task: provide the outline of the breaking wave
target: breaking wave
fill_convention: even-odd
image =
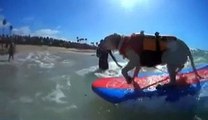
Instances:
[[[45,101],[47,100],[48,101],[57,102],[55,103],[59,104],[67,103],[67,101],[61,100],[66,97],[63,91],[61,90],[62,86],[58,84],[56,85],[56,89],[45,97],[41,98]]]
[[[49,69],[54,67],[55,63],[59,58],[60,60],[60,57],[55,55],[50,54],[48,51],[43,51],[45,52],[34,52],[27,54],[27,56],[24,55],[24,58],[21,54],[20,57],[21,55],[20,59],[19,56],[17,59],[18,61],[23,63],[25,62],[29,62],[30,65],[36,65],[40,67],[41,68]]]

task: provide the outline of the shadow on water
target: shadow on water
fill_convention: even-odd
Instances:
[[[195,107],[193,104],[192,108],[186,109],[180,109],[180,105],[176,103],[168,103],[157,100],[157,98],[151,100],[149,99],[144,99],[144,101],[138,100],[133,100],[118,104],[115,105],[102,100],[98,98],[95,98],[97,99],[90,102],[92,103],[88,104],[94,110],[93,116],[95,116],[101,120],[106,120],[104,119],[111,120],[117,120],[115,119],[122,120],[138,120],[136,119],[145,120],[166,120],[164,119],[173,120],[192,120],[196,114]],[[171,109],[175,109],[176,110],[171,110]]]

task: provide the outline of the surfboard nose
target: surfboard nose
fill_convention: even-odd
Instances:
[[[107,78],[99,78],[92,83],[92,88],[101,88],[104,87],[102,88],[106,87],[106,85],[108,82]]]

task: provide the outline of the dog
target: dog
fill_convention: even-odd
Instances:
[[[181,40],[173,36],[159,36],[159,34],[157,31],[154,35],[134,34],[130,36],[123,36],[115,33],[105,37],[103,43],[103,45],[104,49],[111,50],[118,50],[123,57],[127,58],[129,61],[126,66],[122,69],[122,74],[126,80],[129,85],[139,73],[140,68],[143,67],[155,67],[155,66],[160,64],[167,65],[167,70],[169,74],[170,80],[170,81],[171,82],[167,83],[172,85],[176,83],[176,76],[179,71],[183,68],[189,57],[191,64],[197,78],[202,78],[197,72],[194,64],[192,55],[188,46]],[[130,77],[127,72],[131,70],[135,68],[133,77]]]

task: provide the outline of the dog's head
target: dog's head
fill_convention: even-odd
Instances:
[[[105,49],[108,50],[117,50],[118,49],[118,45],[119,45],[121,39],[121,35],[115,33],[113,34],[112,34],[104,38],[104,41],[103,41],[101,46]]]

